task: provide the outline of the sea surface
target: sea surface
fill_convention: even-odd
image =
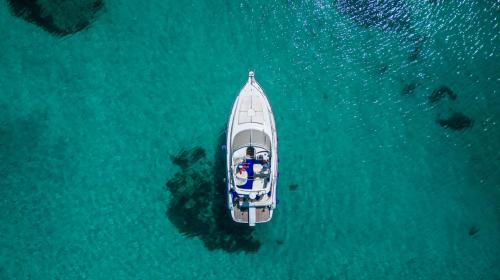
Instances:
[[[0,2],[0,279],[468,279],[500,279],[500,2],[496,0],[446,0],[228,1],[4,0]],[[230,108],[252,69],[273,106],[279,137],[279,203],[272,220],[253,229],[232,223],[225,207],[223,141]]]

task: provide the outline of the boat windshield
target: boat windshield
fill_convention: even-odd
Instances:
[[[248,129],[238,132],[234,137],[231,145],[231,149],[233,153],[237,150],[243,147],[248,146],[254,146],[261,147],[269,151],[271,150],[271,143],[270,138],[265,132],[258,130],[252,129]]]

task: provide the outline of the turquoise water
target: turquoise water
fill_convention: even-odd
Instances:
[[[282,1],[127,1],[107,0],[82,16],[88,27],[72,23],[64,30],[65,18],[53,10],[53,23],[29,13],[18,14],[11,0],[0,2],[0,279],[230,279],[237,278],[293,279],[500,279],[500,107],[499,2],[475,0],[425,1]],[[223,206],[220,142],[232,102],[252,69],[273,105],[279,136],[280,167],[279,204],[272,221],[250,230],[232,224]],[[447,86],[453,93],[438,89]]]

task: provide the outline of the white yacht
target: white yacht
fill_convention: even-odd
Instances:
[[[276,204],[276,189],[278,170],[277,137],[274,118],[270,104],[260,85],[256,82],[253,72],[249,72],[248,81],[241,90],[234,103],[228,124],[226,144],[227,154],[227,202],[233,220],[240,223],[247,223],[251,226],[271,220]]]

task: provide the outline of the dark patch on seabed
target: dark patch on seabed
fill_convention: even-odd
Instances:
[[[447,97],[451,100],[456,100],[457,98],[457,96],[449,87],[445,86],[440,86],[439,88],[435,89],[432,93],[428,98],[428,99],[430,103],[434,103],[440,101],[443,97]]]
[[[427,0],[427,2],[431,4],[438,5],[443,4],[444,0]]]
[[[473,126],[473,120],[462,113],[458,112],[453,112],[450,117],[444,118],[438,117],[437,122],[443,127],[455,130],[462,130]]]
[[[28,191],[32,188],[36,189],[39,182],[34,178],[38,178],[49,181],[53,184],[64,183],[65,173],[70,171],[74,166],[73,162],[68,160],[66,156],[68,143],[65,139],[51,137],[50,139],[46,134],[50,129],[48,125],[48,116],[46,112],[34,111],[28,115],[21,117],[8,114],[8,110],[0,104],[0,186],[4,187],[3,191],[9,190]],[[50,160],[43,156],[50,153]]]
[[[420,58],[423,47],[426,40],[426,37],[417,33],[411,26],[411,10],[406,1],[402,0],[338,0],[336,3],[336,10],[340,13],[345,15],[358,25],[367,28],[373,27],[382,29],[384,31],[390,31],[401,32],[405,37],[404,42],[409,45],[410,50],[406,60],[411,63],[417,62]],[[383,67],[379,71],[380,74],[386,73],[387,68]]]
[[[183,234],[189,237],[199,237],[203,242],[206,248],[210,250],[220,249],[230,252],[257,252],[262,243],[254,237],[254,230],[247,225],[233,222],[226,204],[227,200],[226,186],[223,180],[225,176],[225,153],[219,148],[225,140],[225,135],[221,133],[218,144],[214,162],[209,161],[203,148],[197,147],[187,150],[183,150],[171,158],[172,162],[181,169],[166,183],[166,187],[172,195],[166,213],[167,217],[177,228]]]
[[[291,184],[289,187],[290,190],[293,191],[297,190],[298,188],[298,184]]]
[[[448,108],[448,112],[444,114],[446,116],[444,117],[442,116],[443,114],[439,113],[436,121],[442,127],[454,130],[461,130],[472,127],[474,122],[473,119],[467,116],[460,112],[455,111],[451,105],[455,103],[450,102]],[[429,103],[435,103],[441,100],[446,97],[451,101],[455,101],[458,97],[449,87],[445,86],[441,86],[433,90],[432,94],[428,96]]]
[[[419,84],[415,82],[410,82],[412,83],[407,84],[403,87],[401,91],[401,95],[412,95],[415,91],[417,87]]]
[[[412,48],[407,58],[408,62],[415,62],[419,60],[426,38],[421,35],[417,34],[409,37],[408,39]]]
[[[471,226],[469,229],[469,236],[473,237],[474,236],[479,232],[479,228],[475,226]]]
[[[389,68],[390,67],[386,64],[382,65],[381,64],[378,68],[378,73],[381,74],[385,74]]]
[[[18,118],[14,119],[4,115],[0,116],[0,182],[7,177],[7,175],[22,171],[23,167],[30,164],[33,160],[33,156],[37,151],[40,139],[47,128],[46,123],[47,115],[44,113],[32,113],[32,115],[26,118]],[[6,113],[6,110],[1,111]]]
[[[365,27],[378,27],[388,31],[399,31],[407,29],[410,27],[410,13],[405,1],[399,0],[338,0],[336,4],[336,8],[338,12],[348,16],[352,20],[359,25]]]
[[[63,36],[75,33],[86,28],[94,21],[96,14],[104,5],[103,0],[7,0],[13,14],[35,24],[54,35]]]

